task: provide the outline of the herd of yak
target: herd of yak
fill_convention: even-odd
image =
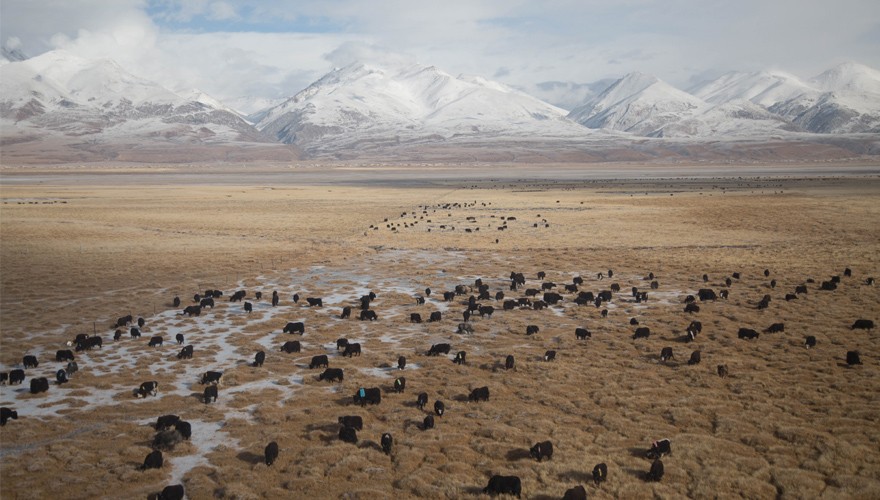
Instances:
[[[603,304],[610,303],[622,288],[613,281],[613,270],[597,274],[597,282],[609,277],[608,288],[597,293],[581,290],[584,280],[576,276],[570,284],[559,286],[545,280],[545,272],[536,273],[541,288],[527,288],[525,275],[513,271],[509,277],[509,291],[490,293],[489,286],[478,279],[471,285],[458,285],[443,294],[443,300],[467,305],[457,331],[462,334],[472,333],[470,315],[491,316],[499,309],[503,311],[524,308],[539,310],[567,301],[599,308],[603,317],[608,313]],[[175,415],[163,415],[156,420],[153,450],[145,459],[141,469],[161,468],[164,462],[162,452],[191,437],[192,425]],[[77,371],[76,353],[103,347],[103,339],[98,335],[79,334],[67,345],[74,348],[57,350],[55,361],[67,364],[56,372],[56,384],[66,384]],[[662,457],[671,453],[671,440],[663,439],[652,443],[644,455],[653,461],[644,477],[647,481],[660,481],[664,475]],[[684,313],[699,312],[701,302],[727,299],[732,280],[740,279],[739,273],[733,273],[724,280],[727,287],[717,293],[710,288],[700,289],[696,296],[687,296],[684,301]],[[519,496],[522,490],[521,479],[516,476],[492,475],[483,491],[489,495],[504,494]],[[353,307],[360,309],[358,318],[363,321],[377,321],[379,315],[370,307],[377,295],[371,291],[354,304],[343,306],[339,318],[350,318]],[[339,416],[339,439],[347,443],[357,443],[364,424],[361,416]],[[193,303],[182,310],[181,315],[198,316],[224,295],[220,290],[208,290],[193,296]],[[25,380],[26,370],[38,367],[39,362],[34,355],[25,355],[22,361],[22,368],[0,373],[0,384],[22,384]],[[129,316],[120,317],[112,326],[115,340],[119,340],[127,327],[130,337],[139,337],[146,320]],[[207,370],[199,380],[205,386],[203,400],[206,404],[216,401],[223,372]],[[317,355],[311,358],[310,368],[325,368],[318,378],[332,382],[344,380],[342,368],[330,368],[327,355]],[[382,395],[379,387],[360,387],[352,397],[353,403],[363,406],[381,404]],[[635,302],[647,302],[651,290],[659,288],[652,272],[645,277],[649,290],[633,287],[629,293]],[[535,444],[530,450],[531,457],[538,461],[553,458],[553,444],[549,440]],[[435,417],[442,417],[446,409],[444,401],[436,400],[432,412],[424,417],[421,429],[428,430],[435,426]],[[336,346],[346,358],[361,354],[361,344],[340,337]],[[179,499],[184,497],[184,487],[178,484],[169,486],[153,496],[162,499]],[[158,381],[146,381],[133,391],[136,397],[155,396],[158,392]],[[30,381],[30,393],[37,394],[50,390],[47,377],[33,377]],[[265,464],[270,467],[278,459],[279,445],[273,440],[264,449]],[[592,476],[597,487],[607,479],[608,469],[604,462],[593,467]],[[832,291],[842,284],[840,276],[833,276],[814,287],[820,291]],[[451,350],[450,343],[433,344],[425,353],[429,356],[447,355]],[[488,401],[490,396],[488,386],[471,390],[469,401]],[[0,426],[20,416],[15,409],[4,407],[0,409]],[[651,331],[632,318],[629,323],[635,327],[633,339],[650,337]],[[390,432],[381,435],[381,448],[388,456],[393,452],[394,440]],[[816,283],[809,279],[784,298],[789,302],[808,292],[808,283]],[[283,328],[284,333],[304,335],[304,322],[290,322]],[[566,491],[564,499],[586,498],[585,487],[578,485]],[[702,322],[692,321],[687,329],[687,340],[695,340],[702,330]],[[761,332],[742,327],[737,334],[740,339],[757,339]],[[286,341],[279,350],[289,353],[300,352],[300,341]],[[851,329],[872,329],[875,323],[869,319],[857,319]],[[176,357],[189,360],[195,351],[193,345],[185,345]],[[406,378],[396,377],[392,390],[401,394],[406,388]],[[846,353],[847,365],[861,364],[857,350]],[[672,347],[663,347],[660,356],[661,363],[673,359]],[[575,337],[579,340],[590,338],[592,334],[585,328],[575,328]],[[247,298],[247,291],[239,290],[230,297],[230,302],[240,302]],[[322,298],[309,297],[305,299],[309,307],[323,307]],[[261,367],[267,355],[262,350],[255,355],[253,366]],[[417,395],[417,407],[423,410],[428,401],[427,392]],[[766,294],[755,306],[761,310],[769,307],[771,296]],[[452,362],[466,364],[466,351],[457,351]],[[697,364],[701,362],[700,350],[692,351],[688,364]],[[764,331],[773,333],[784,331],[784,323],[775,323]],[[515,360],[512,354],[504,359],[504,369],[515,369]],[[525,336],[537,334],[540,330],[539,325],[527,325]],[[430,287],[414,299],[422,305],[431,292]],[[442,321],[441,313],[435,310],[426,321],[432,322]],[[816,346],[816,337],[809,336],[804,339],[805,348]],[[719,364],[716,371],[720,377],[728,376],[728,367]],[[556,351],[545,351],[543,359],[549,362],[556,358]],[[412,323],[422,323],[421,315],[413,312],[408,319]],[[149,346],[162,345],[162,336],[152,336]],[[279,292],[272,292],[272,307],[280,304]],[[401,355],[396,367],[404,371],[407,361]],[[244,302],[244,312],[253,311],[251,302]],[[182,304],[178,296],[172,302],[176,309]],[[183,335],[177,334],[177,344],[185,344]],[[874,278],[866,278],[862,283],[873,286]],[[842,275],[851,278],[852,272],[848,267]],[[256,300],[262,300],[262,292],[255,292]],[[293,295],[293,303],[298,303],[301,297]],[[770,270],[764,270],[764,276],[770,278]],[[703,281],[708,283],[708,276],[703,275]],[[775,279],[768,283],[775,288]]]

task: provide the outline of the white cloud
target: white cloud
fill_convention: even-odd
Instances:
[[[153,25],[145,10],[146,0],[3,0],[0,4],[0,32],[10,36],[17,36],[22,42],[21,48],[26,54],[36,55],[52,48],[51,39],[58,33],[74,39],[82,29],[89,32],[113,31],[113,27],[119,25]]]
[[[328,71],[332,65],[324,57],[344,44],[347,38],[334,35],[310,34],[270,34],[250,33],[226,33],[166,35],[159,38],[149,60],[145,59],[139,63],[145,74],[162,75],[161,82],[171,88],[196,87],[220,99],[231,99],[249,95],[271,98],[289,97],[302,89]]]
[[[217,1],[210,4],[208,8],[209,13],[208,17],[213,20],[234,20],[239,18],[234,6],[227,2],[223,1]]]
[[[411,64],[417,61],[415,57],[371,44],[352,41],[346,41],[322,57],[328,61],[335,67],[343,67],[357,62],[370,63],[381,65],[392,65]]]

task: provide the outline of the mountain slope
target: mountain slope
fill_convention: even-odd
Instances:
[[[729,73],[713,81],[700,84],[690,90],[694,95],[714,104],[723,104],[745,99],[761,106],[800,129],[811,133],[875,133],[880,131],[880,72],[866,66],[853,63],[844,63],[828,70],[820,75],[805,82],[783,72]]]
[[[748,100],[754,103],[765,107],[769,107],[779,102],[789,100],[805,94],[812,95],[818,93],[815,88],[786,73],[776,71],[772,72],[763,71],[752,73],[732,72],[721,76],[715,80],[703,83],[691,88],[689,92],[693,95],[707,102],[714,104],[721,104],[737,100]]]
[[[880,93],[880,71],[858,63],[848,62],[834,67],[813,78],[809,81],[823,91],[859,94],[866,93],[875,95]]]
[[[330,72],[302,91],[248,116],[255,126],[227,105],[195,89],[175,91],[129,73],[111,60],[85,60],[56,50],[28,60],[18,52],[5,51],[0,54],[0,142],[5,162],[28,157],[44,160],[49,149],[58,161],[147,157],[179,161],[257,157],[288,160],[301,148],[312,158],[392,158],[404,161],[432,158],[459,161],[564,161],[575,158],[622,158],[633,160],[659,155],[675,155],[701,142],[708,152],[723,142],[835,143],[858,153],[876,151],[876,134],[880,132],[880,72],[851,62],[831,69],[806,82],[781,72],[731,73],[693,88],[694,96],[650,76],[634,72],[610,84],[547,84],[546,93],[561,96],[590,95],[589,100],[569,112],[505,85],[476,76],[453,76],[434,67],[415,64],[369,65],[356,63]],[[255,109],[259,99],[240,97],[236,101]],[[821,134],[840,135],[826,140]]]
[[[404,142],[451,142],[507,138],[530,139],[576,138],[589,136],[590,132],[565,118],[564,111],[507,86],[478,77],[455,77],[434,67],[415,64],[389,67],[380,67],[358,63],[332,71],[287,101],[263,113],[257,128],[287,143],[293,143],[308,150],[327,149],[373,144],[398,144]]]
[[[62,51],[51,51],[37,57],[0,66],[0,116],[5,130],[14,129],[14,133],[38,136],[52,134],[70,137],[90,136],[97,141],[126,141],[140,138],[176,142],[265,141],[256,130],[238,115],[213,103],[211,99],[203,95],[183,97],[155,83],[132,75],[111,60],[86,60]]]
[[[777,137],[784,132],[804,132],[798,126],[769,111],[763,107],[744,99],[727,102],[706,108],[699,112],[671,123],[654,132],[649,136],[656,137],[694,137],[698,138],[721,137],[762,137],[766,138]]]
[[[807,130],[816,133],[880,133],[880,72],[866,66],[853,63],[844,63],[826,71],[809,81],[824,93],[817,96],[802,96],[773,105],[770,110],[783,116]]]
[[[596,97],[571,111],[569,118],[589,128],[601,128],[627,132],[638,135],[652,135],[667,125],[695,115],[708,106],[705,102],[696,97],[675,88],[650,75],[639,73],[630,73],[617,81]]]

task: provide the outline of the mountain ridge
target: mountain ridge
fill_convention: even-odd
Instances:
[[[447,148],[469,157],[484,156],[476,150],[519,151],[518,157],[566,157],[566,150],[604,158],[608,155],[587,153],[592,150],[623,152],[648,137],[648,147],[681,152],[681,146],[656,141],[695,141],[711,144],[719,140],[830,142],[819,136],[861,134],[866,137],[836,141],[863,152],[877,149],[872,146],[853,146],[880,132],[880,72],[863,65],[846,62],[805,81],[781,71],[731,72],[683,91],[651,75],[635,72],[606,83],[548,85],[548,90],[576,91],[586,96],[583,104],[569,111],[541,100],[520,89],[476,75],[452,75],[435,66],[404,62],[379,65],[361,62],[334,69],[300,91],[248,116],[197,89],[172,90],[130,73],[110,59],[86,60],[58,50],[31,59],[5,50],[0,59],[0,138],[4,145],[29,143],[50,137],[79,151],[110,151],[112,155],[133,144],[171,145],[202,150],[213,145],[262,145],[257,150],[276,149],[270,156],[347,157],[410,154]]]
[[[68,143],[75,148],[119,148],[113,145],[132,143],[185,145],[271,142],[240,116],[198,90],[182,96],[154,82],[132,75],[114,61],[107,59],[86,60],[58,50],[20,61],[9,62],[0,66],[0,124],[4,141],[17,143],[50,139],[54,142]]]
[[[355,63],[348,66],[335,69],[281,104],[267,111],[256,125],[258,129],[272,135],[282,142],[294,144],[307,150],[321,149],[366,143],[436,141],[445,142],[479,138],[532,137],[588,137],[591,133],[565,118],[565,111],[505,85],[476,76],[453,76],[435,67],[411,63],[384,68],[362,63]]]

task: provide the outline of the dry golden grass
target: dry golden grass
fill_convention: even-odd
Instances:
[[[557,498],[577,483],[599,498],[702,497],[880,497],[880,406],[878,402],[878,333],[848,329],[856,318],[880,319],[880,289],[863,285],[866,276],[880,276],[880,180],[875,178],[568,182],[450,181],[414,187],[347,185],[262,185],[243,176],[237,185],[210,186],[208,176],[183,185],[138,185],[113,176],[113,185],[4,185],[0,197],[0,362],[5,370],[16,367],[25,353],[38,352],[42,365],[27,376],[51,375],[62,365],[51,359],[75,334],[96,331],[106,340],[103,350],[79,356],[80,370],[67,385],[41,395],[17,394],[24,386],[0,386],[0,405],[32,409],[1,428],[0,489],[3,498],[88,497],[134,498],[158,491],[180,473],[189,498],[330,497],[478,497],[492,474],[519,475],[528,498]],[[566,303],[552,310],[497,311],[491,319],[473,318],[474,335],[455,334],[466,296],[446,305],[437,295],[478,278],[511,296],[506,279],[511,270],[523,271],[534,288],[537,270],[561,286],[577,274],[585,278],[584,290],[600,291],[616,281],[622,288],[603,319],[598,308]],[[138,472],[155,432],[146,423],[170,412],[192,422],[197,436],[167,453],[164,469]],[[230,292],[245,287],[256,310],[249,316],[224,298],[197,320],[173,315],[169,304],[175,294],[189,305],[193,294],[211,287]],[[703,287],[703,272],[716,291],[734,270],[744,275],[730,286],[730,299],[703,304],[698,314],[683,314],[682,297]],[[644,483],[649,442],[666,436],[674,441],[662,483]],[[340,309],[368,290],[376,291],[377,323],[336,319]],[[415,397],[422,390],[448,406],[433,430],[423,431]],[[112,341],[111,323],[127,313],[147,319],[143,339]],[[205,406],[196,376],[225,362],[219,402]],[[311,355],[324,354],[346,373],[342,383],[319,382],[307,366]],[[357,446],[337,439],[340,415],[362,415],[366,423]],[[466,366],[423,354],[431,344],[443,341],[469,354]],[[383,404],[361,409],[350,398],[361,386],[383,388]],[[192,361],[177,361],[170,336],[180,330],[197,349]],[[786,331],[747,341],[736,339],[738,327],[763,328],[784,321]],[[364,353],[350,360],[333,354],[339,336],[361,341]],[[554,459],[539,464],[527,457],[530,445],[548,439],[555,445]],[[626,292],[634,286],[646,289],[652,271],[661,285],[645,304],[635,304]],[[391,392],[398,354],[408,358],[406,393]],[[818,292],[817,284],[847,267],[854,271],[835,292]],[[146,379],[161,382],[158,398],[134,399],[130,391]],[[608,463],[609,482],[594,488],[589,472],[599,461]],[[324,309],[312,309],[289,300],[294,292],[327,300]],[[703,321],[704,331],[692,345],[680,341],[691,319]],[[412,311],[427,319],[432,310],[443,310],[443,322],[417,325],[407,322]],[[274,439],[282,449],[272,468],[262,462],[263,447]],[[469,390],[486,385],[491,391],[490,402],[467,403]],[[818,281],[797,301],[782,300],[810,276]],[[632,340],[632,316],[653,331],[650,339]],[[303,341],[303,353],[283,355],[277,348],[291,338]],[[306,323],[303,338],[279,333],[287,321]],[[389,459],[378,444],[384,431],[393,434],[396,448]],[[848,369],[843,355],[856,348],[865,364]],[[673,346],[676,359],[665,366],[657,360],[662,346]],[[576,342],[573,330],[580,325],[592,330],[592,339]],[[420,307],[412,297],[429,286],[436,292]],[[262,369],[248,365],[260,348],[268,353]],[[146,348],[149,335],[165,335],[165,347]],[[516,355],[517,371],[503,370],[505,355]],[[693,349],[702,350],[702,364],[686,365]],[[731,375],[723,380],[714,373],[717,364],[727,364]],[[754,307],[765,293],[774,299],[766,311]],[[266,304],[275,289],[283,302],[274,310]],[[806,334],[818,337],[815,350],[802,347]],[[558,350],[555,363],[541,360],[546,349]],[[611,268],[615,278],[598,281],[595,273]],[[540,335],[524,336],[528,324],[540,325]],[[476,206],[437,208],[440,204],[476,202]],[[501,217],[517,217],[500,232]]]

